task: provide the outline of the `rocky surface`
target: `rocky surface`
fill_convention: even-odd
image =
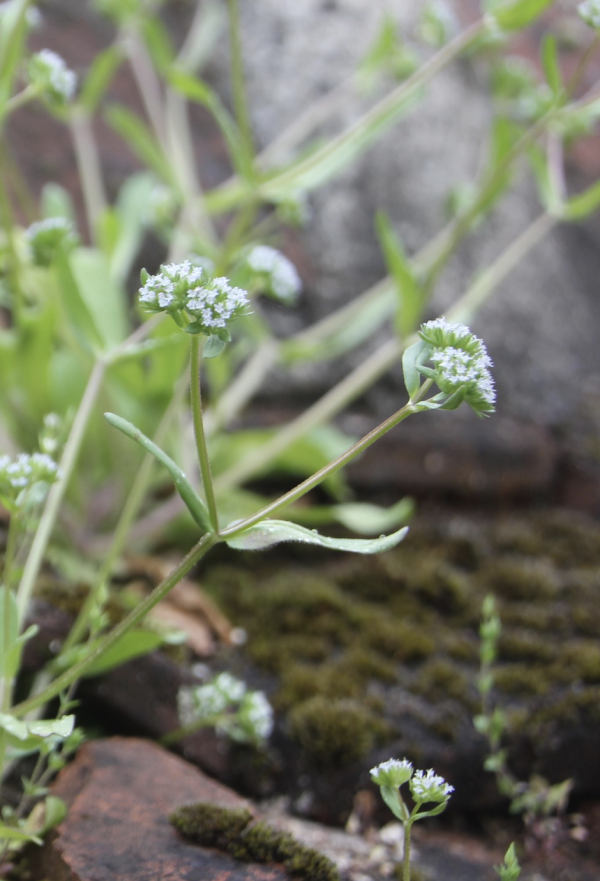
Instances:
[[[116,738],[85,744],[73,763],[61,773],[52,790],[70,806],[66,819],[40,850],[32,851],[33,878],[60,881],[241,881],[286,881],[288,874],[276,865],[244,864],[215,849],[201,847],[182,838],[169,823],[169,814],[179,806],[202,801],[228,808],[247,807],[270,824],[289,833],[300,843],[323,852],[338,865],[344,881],[376,881],[393,876],[401,854],[400,827],[395,823],[365,837],[307,823],[290,817],[281,801],[259,810],[230,790],[204,776],[201,772],[146,740]],[[491,860],[498,858],[498,851],[488,850],[474,840],[464,841],[462,855],[436,842],[430,847],[422,836],[413,856],[417,864],[425,870],[430,881],[484,881]],[[444,863],[443,875],[437,873]]]

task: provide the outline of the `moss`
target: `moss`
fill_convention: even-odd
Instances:
[[[308,633],[303,635],[299,634],[288,634],[282,637],[268,636],[257,636],[249,642],[248,653],[252,659],[266,669],[279,674],[286,669],[296,660],[317,662],[326,660],[331,651],[331,644],[326,638]]]
[[[420,660],[427,657],[435,651],[435,643],[432,637],[420,626],[398,620],[383,611],[365,605],[358,606],[351,614],[358,631],[358,644],[373,649],[382,655],[401,661],[410,662]]]
[[[297,842],[290,834],[281,831],[261,821],[251,824],[252,814],[246,809],[228,809],[209,803],[201,803],[177,809],[169,818],[171,823],[186,837],[203,846],[214,847],[227,852],[237,859],[248,862],[271,863],[282,863],[292,876],[312,881],[339,881],[339,875],[334,863],[322,854]]]
[[[421,599],[443,613],[455,613],[461,611],[467,604],[469,597],[469,580],[454,567],[442,561],[426,556],[411,572],[409,583],[410,588],[417,593]]]
[[[476,696],[467,676],[446,659],[439,658],[427,662],[420,670],[412,689],[427,698],[430,702],[434,703],[451,697],[470,708],[476,706]]]
[[[568,725],[579,725],[583,720],[597,724],[600,720],[600,688],[596,686],[591,686],[577,691],[569,690],[537,710],[532,714],[524,725],[523,730],[535,739],[544,738],[548,727],[553,728],[557,725],[564,727]]]
[[[575,640],[566,644],[561,651],[559,659],[553,672],[558,680],[563,680],[567,682],[580,681],[587,683],[600,683],[600,646],[597,642],[590,640]]]
[[[495,687],[502,692],[513,695],[545,695],[549,690],[551,685],[547,670],[542,667],[532,667],[521,664],[513,664],[495,670],[494,675]]]
[[[477,664],[479,660],[479,646],[478,642],[473,635],[465,633],[460,633],[450,632],[444,636],[442,642],[445,652],[452,658],[457,661]]]
[[[561,632],[566,630],[568,625],[568,617],[565,613],[565,608],[559,603],[552,603],[545,605],[539,602],[531,603],[516,602],[518,603],[504,603],[501,610],[502,623],[505,629],[511,626],[529,628],[546,634],[550,632]]]
[[[578,632],[585,636],[596,637],[600,632],[600,611],[595,606],[596,598],[590,598],[589,602],[576,604],[571,607],[571,617],[573,624]]]
[[[550,661],[556,656],[556,645],[547,638],[523,629],[510,629],[502,632],[499,642],[499,657],[504,660],[525,661]]]
[[[210,803],[199,803],[180,807],[170,815],[169,819],[172,825],[183,835],[201,845],[226,850],[231,842],[241,835],[253,818],[252,812],[245,808],[230,809]]]
[[[533,560],[516,557],[512,558],[508,557],[493,560],[485,569],[482,575],[484,585],[486,590],[490,590],[503,598],[513,600],[542,600],[552,598],[557,594],[558,587],[554,571],[543,561]]]
[[[355,701],[347,699],[339,700],[331,700],[319,695],[312,698],[294,707],[289,716],[290,729],[293,737],[297,739],[315,764],[321,766],[340,766],[348,764],[361,758],[371,750],[377,740],[389,735],[388,726]]]

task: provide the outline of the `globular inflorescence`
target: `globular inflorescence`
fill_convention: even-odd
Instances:
[[[27,229],[26,235],[30,248],[33,261],[37,266],[48,267],[58,253],[69,251],[79,243],[79,238],[73,222],[67,218],[58,216],[48,218],[34,223]]]
[[[577,8],[580,16],[589,26],[595,29],[600,29],[600,0],[584,0],[584,2],[580,3]]]
[[[454,789],[451,785],[447,784],[443,777],[436,775],[432,768],[426,772],[418,770],[411,779],[409,784],[412,796],[416,803],[422,803],[435,802],[440,803],[447,801]]]
[[[246,259],[248,266],[256,275],[261,276],[273,296],[285,303],[292,303],[297,299],[302,287],[301,280],[293,263],[277,249],[264,245],[256,245],[249,253]]]
[[[206,724],[215,726],[217,730],[239,742],[260,744],[270,736],[273,726],[273,714],[271,706],[264,694],[259,691],[249,691],[243,682],[225,672],[217,675],[211,682],[204,685],[181,688],[178,695],[178,710],[180,720],[185,727]]]
[[[443,317],[422,324],[419,334],[422,340],[432,348],[429,358],[433,364],[433,369],[422,365],[418,369],[427,377],[434,380],[441,392],[450,396],[455,395],[459,396],[479,414],[484,415],[494,412],[496,397],[493,378],[489,369],[492,365],[492,361],[488,354],[484,343],[463,324],[447,322]]]
[[[0,456],[0,496],[13,502],[24,491],[39,483],[50,484],[55,482],[59,477],[59,468],[52,458],[44,453],[36,453],[32,454],[20,454],[14,459],[7,455]]]
[[[30,57],[28,68],[29,79],[32,86],[37,87],[45,98],[52,103],[58,105],[65,105],[74,98],[77,82],[76,74],[68,68],[63,59],[56,53],[48,49],[44,49]]]
[[[228,278],[220,277],[212,279],[207,277],[204,269],[187,260],[179,264],[169,264],[161,266],[161,271],[152,277],[142,272],[142,286],[139,293],[140,304],[148,312],[167,312],[190,333],[196,333],[228,339],[227,323],[245,312],[249,300],[246,290],[230,285]]]
[[[402,760],[390,759],[371,769],[371,778],[378,786],[384,786],[399,787],[410,780],[413,773],[413,764],[406,758]]]

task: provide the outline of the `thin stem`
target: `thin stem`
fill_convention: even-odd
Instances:
[[[178,728],[161,737],[158,741],[164,746],[168,746],[188,736],[205,727],[214,726],[218,721],[220,717],[216,716],[199,719],[187,725]]]
[[[233,94],[233,100],[236,118],[249,162],[249,167],[245,170],[250,177],[253,173],[251,158],[254,154],[254,147],[246,91],[241,41],[239,7],[238,0],[227,0],[231,61],[231,70]]]
[[[97,242],[98,222],[106,210],[108,203],[103,180],[100,160],[96,140],[93,133],[92,122],[88,113],[82,108],[77,108],[70,114],[70,127],[83,194],[89,235],[92,242]]]
[[[260,510],[255,514],[221,532],[221,538],[226,539],[234,536],[293,503],[318,485],[324,480],[338,471],[359,454],[370,446],[390,430],[409,416],[417,412],[414,401],[407,404],[354,444],[342,454],[291,490]],[[431,386],[432,380],[427,380],[422,386],[419,400]]]
[[[158,141],[166,154],[167,139],[161,89],[159,81],[152,63],[148,55],[145,44],[141,39],[137,27],[133,26],[126,30],[124,41],[125,49],[147,113]]]
[[[15,110],[39,96],[43,92],[43,88],[38,85],[34,85],[30,84],[19,93],[15,95],[6,102],[4,106],[3,115],[5,117]]]
[[[63,498],[74,468],[93,407],[101,386],[105,369],[105,362],[99,359],[94,366],[74,420],[60,463],[60,478],[52,487],[48,495],[41,519],[32,544],[17,593],[17,603],[19,623],[21,627],[27,612],[32,591],[41,566],[48,542]]]
[[[403,865],[403,881],[410,881],[411,873],[410,860],[411,828],[412,824],[408,822],[403,823],[404,833],[404,842]]]
[[[218,514],[217,510],[203,422],[200,379],[200,346],[199,335],[192,333],[191,338],[190,377],[190,390],[194,431],[198,458],[210,520],[213,529],[217,534],[219,530]]]
[[[118,642],[124,634],[141,622],[147,614],[178,582],[182,580],[199,561],[219,540],[216,535],[208,533],[203,536],[171,573],[112,630],[105,636],[87,656],[61,675],[39,694],[14,706],[11,712],[17,717],[23,716],[47,702],[70,686],[97,660],[110,648]]]

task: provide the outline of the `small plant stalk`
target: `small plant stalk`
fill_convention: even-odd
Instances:
[[[203,421],[200,379],[200,368],[201,348],[198,334],[191,334],[191,356],[190,360],[191,380],[191,386],[190,390],[193,422],[198,458],[210,520],[213,529],[218,535],[219,529],[218,516],[211,473]]]

